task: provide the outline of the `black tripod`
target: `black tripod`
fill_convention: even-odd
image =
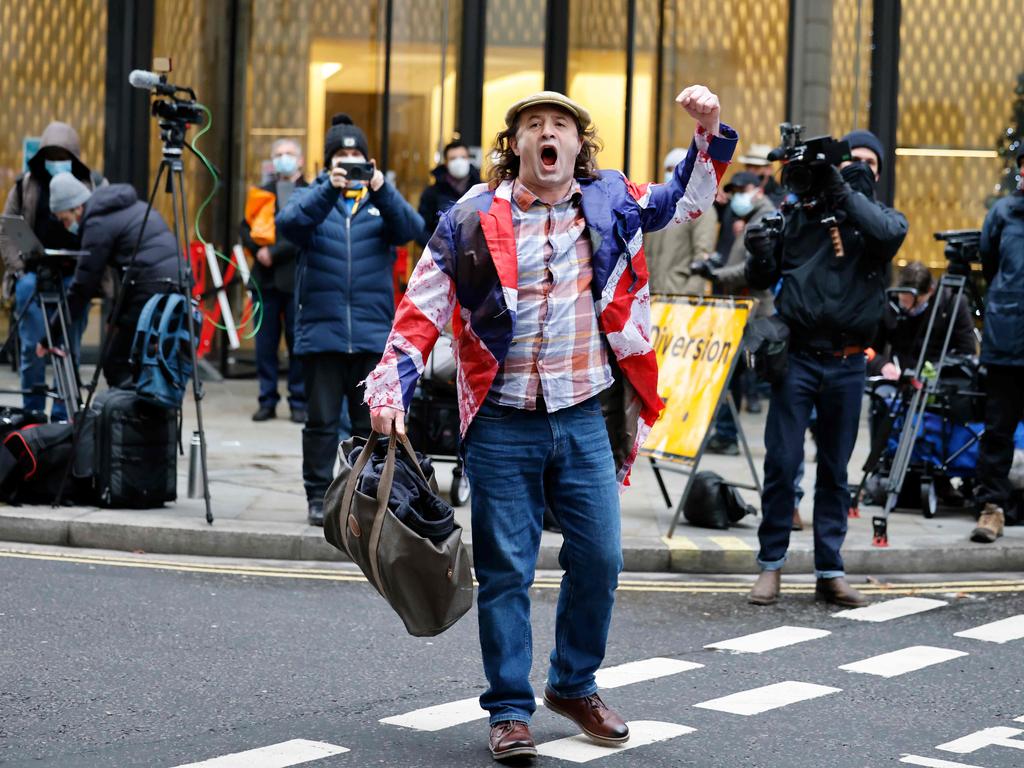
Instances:
[[[183,101],[174,96],[167,100],[158,99],[153,102],[152,113],[159,118],[160,135],[163,146],[162,159],[154,182],[136,244],[122,280],[122,288],[119,292],[109,322],[112,330],[121,313],[145,230],[162,178],[165,182],[164,192],[172,197],[173,229],[178,260],[178,278],[177,291],[185,297],[188,307],[187,316],[193,398],[195,403],[206,518],[208,524],[213,522],[208,478],[206,441],[201,404],[203,392],[198,373],[198,362],[196,354],[197,340],[192,303],[194,280],[190,260],[185,257],[183,246],[188,243],[187,210],[182,155],[186,146],[185,135],[188,125],[201,122],[202,116],[195,104],[195,95],[188,89],[192,101]],[[97,388],[102,368],[109,354],[114,331],[106,336],[100,358],[89,386],[84,411],[88,411]],[[64,488],[71,472],[72,460],[67,468],[54,505],[59,505]],[[72,455],[76,455],[82,419],[76,419]]]
[[[74,414],[81,404],[80,382],[70,334],[71,326],[64,280],[64,272],[74,268],[75,260],[82,253],[77,251],[46,250],[41,253],[25,256],[26,270],[36,274],[36,286],[31,296],[15,317],[9,335],[0,352],[6,352],[14,343],[25,315],[37,302],[42,314],[47,349],[54,349],[58,341],[51,330],[51,318],[57,318],[61,339],[65,343],[66,355],[53,355],[54,382],[57,398],[64,401],[69,415]],[[35,350],[19,349],[19,355],[35,355]],[[18,390],[23,394],[37,394],[33,391]]]

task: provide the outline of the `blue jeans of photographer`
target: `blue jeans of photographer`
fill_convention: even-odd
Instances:
[[[20,373],[22,390],[29,390],[46,385],[46,374],[47,358],[36,357],[36,345],[46,338],[46,322],[38,298],[33,298],[38,278],[34,272],[27,272],[18,279],[15,286],[15,312],[17,317],[24,310],[18,330],[20,347]],[[70,328],[72,353],[76,362],[80,359],[81,340],[88,321],[87,313]],[[46,411],[46,396],[42,394],[23,394],[23,407],[27,410]],[[53,421],[66,420],[67,412],[62,400],[54,400],[51,417]],[[70,284],[72,278],[67,276],[64,281],[65,291]]]
[[[576,405],[553,413],[514,409],[485,402],[469,428],[465,443],[465,466],[473,491],[472,528],[475,573],[479,582],[478,605],[480,638],[484,669],[489,685],[479,702],[490,714],[490,725],[509,720],[529,721],[535,709],[535,696],[531,685],[532,645],[529,589],[533,581],[540,544],[545,501],[549,502],[564,534],[558,562],[564,571],[556,612],[555,647],[550,656],[548,684],[559,697],[576,698],[596,693],[595,672],[603,661],[619,572],[622,566],[619,495],[614,462],[598,396]]]
[[[820,578],[832,578],[845,575],[840,551],[846,536],[849,499],[847,468],[857,436],[865,376],[865,359],[863,353],[844,357],[795,351],[790,354],[787,374],[773,388],[766,425],[765,442],[764,486],[762,496],[762,521],[758,532],[760,544],[758,563],[763,570],[781,570],[786,558],[796,503],[795,481],[804,459],[804,441],[813,410],[817,411],[818,457],[813,516],[816,575]]]

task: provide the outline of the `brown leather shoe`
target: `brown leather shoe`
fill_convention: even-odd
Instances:
[[[569,699],[558,697],[550,688],[546,688],[544,695],[545,706],[550,710],[571,720],[592,740],[601,745],[620,745],[629,740],[629,728],[623,718],[616,712],[605,705],[599,694],[595,693],[586,697]]]
[[[857,608],[865,606],[870,602],[863,594],[849,585],[845,578],[838,577],[834,578],[817,578],[815,594],[817,598],[822,599],[830,603],[845,607]]]
[[[778,601],[780,593],[781,577],[781,571],[777,569],[762,571],[748,596],[748,603],[765,606],[774,604]]]
[[[971,535],[971,541],[982,543],[993,543],[1003,535],[1005,522],[1004,512],[998,505],[991,503],[986,503],[977,525]]]
[[[792,530],[801,531],[804,529],[804,525],[800,516],[798,508],[795,508],[793,513]]]
[[[489,748],[493,758],[498,761],[516,758],[529,758],[536,757],[538,753],[527,723],[520,721],[511,720],[497,723],[490,728],[489,743]]]

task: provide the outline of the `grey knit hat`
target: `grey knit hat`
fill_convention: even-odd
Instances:
[[[49,202],[50,210],[54,213],[73,209],[85,204],[91,196],[91,192],[83,183],[70,173],[64,172],[52,177],[49,186]]]

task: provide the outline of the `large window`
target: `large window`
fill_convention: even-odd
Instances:
[[[488,164],[486,156],[493,144],[494,137],[505,128],[504,118],[508,107],[518,100],[544,88],[544,32],[545,0],[522,0],[522,2],[490,2],[487,7],[481,135],[481,142],[485,158],[485,171]]]
[[[1024,15],[1008,12],[1008,5],[997,0],[902,0],[899,111],[895,204],[910,220],[910,231],[899,258],[922,260],[937,268],[943,265],[942,246],[932,238],[937,230],[979,227],[986,212],[985,203],[1003,176],[1003,167],[994,149],[1010,121],[1017,75],[1024,67],[1021,43],[1024,38]]]

